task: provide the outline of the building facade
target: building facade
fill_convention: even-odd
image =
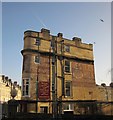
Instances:
[[[55,107],[54,107],[56,103],[54,101],[59,100],[98,100],[98,89],[95,82],[94,62],[93,53],[93,45],[91,44],[82,43],[81,39],[77,37],[75,37],[71,40],[64,38],[62,33],[58,33],[58,35],[57,36],[51,35],[49,30],[45,29],[42,28],[40,32],[35,31],[31,31],[29,30],[24,32],[24,46],[22,51],[21,52],[23,56],[22,82],[22,99],[25,100],[35,100],[44,101],[46,102],[38,102],[37,109],[38,107],[38,112],[42,112],[45,111],[50,114],[51,110],[54,114],[55,110]],[[61,106],[62,111],[68,109],[75,109],[76,107],[77,106],[69,103],[65,103]],[[53,99],[53,103],[47,102],[45,101]],[[34,106],[30,106],[28,107],[29,111],[33,111],[30,109]]]
[[[1,103],[6,103],[13,98],[11,96],[11,91],[13,88],[14,86],[17,92],[17,96],[15,98],[16,100],[20,100],[21,98],[21,89],[20,84],[19,86],[15,80],[14,84],[11,80],[11,78],[10,80],[7,76],[1,75],[0,78],[0,103],[3,104]]]

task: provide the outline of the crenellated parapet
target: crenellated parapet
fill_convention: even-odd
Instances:
[[[50,30],[48,30],[43,28],[42,27],[41,32],[39,32],[28,30],[24,32],[24,51],[23,49],[22,53],[26,50],[30,51],[31,50],[33,51],[34,49],[34,52],[38,50],[38,48],[36,44],[35,44],[37,39],[40,39],[40,47],[39,51],[42,52],[48,53],[52,52],[51,49],[51,43],[53,40],[53,36],[55,41],[57,47],[56,47],[58,55],[62,54],[61,53],[61,44],[63,40],[64,50],[64,56],[66,56],[72,58],[77,58],[77,59],[93,61],[94,57],[93,59],[93,45],[91,44],[87,44],[82,42],[82,39],[77,37],[73,37],[72,40],[64,38],[62,33],[58,33],[57,36],[52,35],[50,34]],[[66,51],[67,46],[69,48],[69,52]]]

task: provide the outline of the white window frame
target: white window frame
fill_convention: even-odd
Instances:
[[[22,96],[25,97],[30,97],[30,78],[23,78],[22,81]],[[28,85],[28,94],[26,94],[26,86]],[[27,85],[27,81],[25,80],[28,80],[28,84]],[[24,83],[25,81],[26,83]],[[25,84],[25,85],[24,86],[24,84]]]

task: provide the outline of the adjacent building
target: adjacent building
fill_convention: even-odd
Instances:
[[[0,78],[0,103],[5,103],[12,99],[11,95],[11,91],[13,88],[14,86],[17,91],[17,96],[15,98],[16,100],[20,100],[21,98],[21,86],[17,84],[16,80],[13,84],[12,80],[7,77],[8,76],[1,75]]]
[[[42,112],[46,111],[48,113],[55,112],[55,108],[54,107],[56,103],[54,101],[59,100],[70,100],[68,101],[75,100],[96,100],[111,101],[110,97],[101,98],[99,94],[102,88],[97,86],[96,87],[95,78],[94,62],[93,51],[93,45],[91,44],[87,44],[82,42],[81,38],[75,37],[72,38],[72,40],[64,38],[62,33],[58,33],[57,36],[51,35],[49,30],[45,29],[42,28],[40,32],[28,30],[24,32],[24,46],[22,51],[21,51],[23,58],[22,80],[22,99],[25,100],[38,100],[40,101],[37,106],[38,110],[38,112]],[[73,110],[77,109],[76,104],[71,103],[67,102],[69,103],[63,103],[61,107],[61,111],[63,111],[69,109]],[[27,107],[28,111],[34,112],[33,111],[33,105]],[[50,102],[46,102],[47,100],[53,100],[53,104]],[[44,100],[45,102],[40,102]]]

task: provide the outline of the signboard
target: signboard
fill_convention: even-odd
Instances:
[[[48,81],[40,81],[38,87],[39,87],[38,91],[39,99],[49,99],[50,97],[50,86]]]

